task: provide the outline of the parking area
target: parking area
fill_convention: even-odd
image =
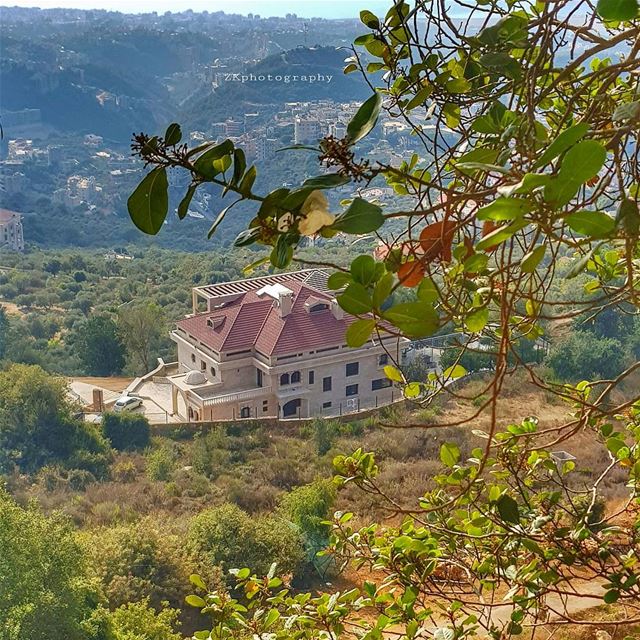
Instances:
[[[132,412],[144,414],[151,424],[160,424],[177,423],[182,421],[181,417],[172,414],[171,389],[170,384],[151,381],[145,381],[128,394],[142,399],[142,405],[132,410]],[[109,410],[118,398],[125,394],[127,389],[134,380],[130,378],[74,378],[69,381],[69,389],[71,397],[87,408],[93,406],[94,391],[99,389],[102,393],[104,403]],[[87,419],[94,422],[99,420],[97,413],[87,412]],[[179,413],[184,414],[186,410],[182,399],[179,398]]]

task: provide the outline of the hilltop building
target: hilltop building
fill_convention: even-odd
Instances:
[[[21,214],[16,212],[4,209],[0,209],[0,249],[7,248],[14,251],[22,252],[24,249],[24,244],[22,218]]]
[[[178,322],[171,336],[178,346],[178,373],[168,378],[172,386],[173,413],[179,414],[179,396],[183,399],[188,420],[202,421],[243,418],[270,417],[284,418],[340,415],[385,405],[401,397],[384,373],[384,366],[393,361],[400,361],[407,342],[390,335],[373,339],[358,349],[349,348],[345,341],[346,328],[356,319],[343,311],[326,285],[328,275],[324,270],[311,269],[193,288],[193,314]]]

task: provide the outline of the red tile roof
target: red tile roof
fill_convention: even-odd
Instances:
[[[345,344],[345,334],[347,327],[357,319],[344,313],[344,319],[336,319],[330,309],[310,312],[305,308],[305,303],[309,298],[331,301],[332,296],[293,279],[280,283],[294,292],[293,306],[290,314],[283,318],[269,295],[258,296],[255,290],[245,293],[220,308],[178,321],[177,326],[203,344],[219,352],[239,351],[253,349],[268,356],[289,354]]]
[[[7,222],[11,221],[15,217],[21,218],[20,213],[5,209],[0,209],[0,222]]]

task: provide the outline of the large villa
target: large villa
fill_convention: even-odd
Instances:
[[[178,347],[178,374],[169,377],[172,391],[173,414],[179,414],[179,396],[184,402],[187,421],[266,417],[284,418],[339,415],[389,404],[400,397],[383,371],[384,365],[401,359],[405,342],[389,335],[380,340],[376,337],[358,349],[349,348],[345,341],[345,331],[355,319],[340,308],[332,292],[327,289],[327,272],[316,269],[300,271],[193,288],[193,314],[178,322],[172,336]]]

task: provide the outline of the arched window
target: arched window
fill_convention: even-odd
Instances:
[[[301,375],[300,371],[296,371],[291,374],[290,380],[292,384],[296,383],[300,383],[301,379]]]
[[[211,376],[215,377],[216,375],[216,371],[215,367],[211,367],[210,370]]]
[[[284,386],[290,384],[290,377],[288,373],[285,373],[280,376],[280,386]]]
[[[250,407],[242,407],[240,413],[240,417],[243,418],[249,418],[250,416]]]

